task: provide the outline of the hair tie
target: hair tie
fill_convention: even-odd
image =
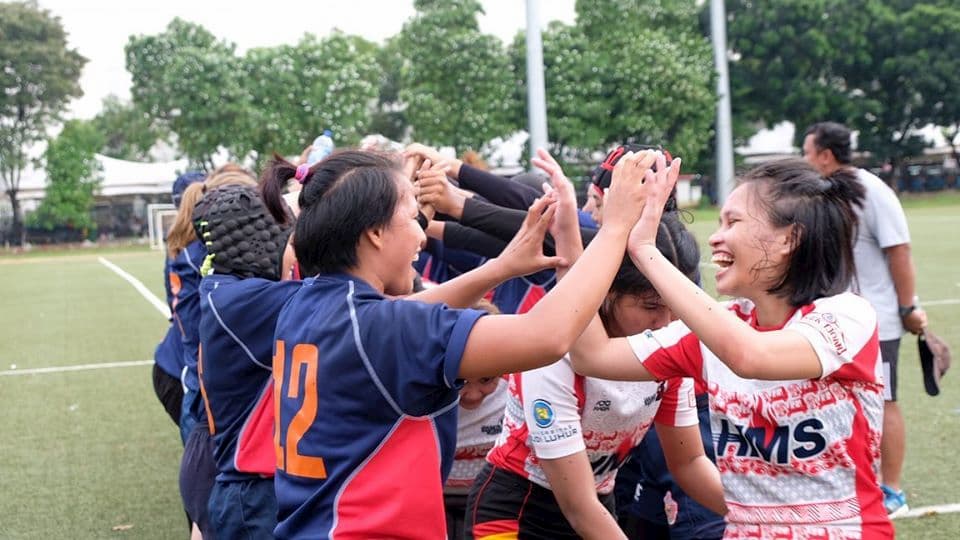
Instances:
[[[307,164],[302,164],[297,167],[294,177],[297,181],[302,184],[304,183],[310,171],[310,166]]]

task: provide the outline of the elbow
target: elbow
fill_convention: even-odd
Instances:
[[[758,366],[763,365],[764,360],[760,358],[764,353],[751,347],[735,347],[726,356],[725,363],[732,372],[739,377],[745,379],[757,379],[760,372]]]

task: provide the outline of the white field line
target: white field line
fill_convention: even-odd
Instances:
[[[920,305],[921,307],[930,306],[947,305],[951,305],[960,304],[960,299],[944,299],[940,300],[926,301],[921,300]]]
[[[99,262],[114,272],[129,283],[154,307],[168,320],[171,315],[169,308],[162,300],[158,298],[141,282],[133,276],[114,264],[102,257],[98,257]]]
[[[25,369],[13,369],[0,371],[0,376],[5,376],[28,375],[54,373],[112,368],[139,366],[153,364],[154,360],[141,360],[137,361],[128,361],[78,365]]]
[[[960,512],[960,504],[945,504],[941,505],[937,505],[914,508],[894,519],[925,517],[929,515],[952,513],[956,513]]]

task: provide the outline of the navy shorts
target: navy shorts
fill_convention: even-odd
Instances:
[[[668,471],[660,442],[655,430],[651,428],[637,447],[632,450],[630,459],[619,469],[615,490],[621,526],[629,538],[710,539],[723,537],[725,526],[723,518],[698,503],[681,490]],[[710,426],[708,401],[706,394],[697,395],[697,404],[701,435],[706,455],[715,463],[715,454]],[[676,505],[676,521],[669,526],[665,506],[665,499],[668,492]],[[663,536],[668,526],[669,536]]]
[[[217,468],[213,457],[214,443],[205,420],[196,424],[187,438],[181,463],[179,479],[180,492],[187,515],[193,522],[197,524],[205,540],[215,539],[215,529],[211,527],[208,509],[211,492],[217,472]]]
[[[220,538],[235,539],[266,539],[273,538],[273,531],[277,524],[277,515],[278,509],[274,486],[273,478],[252,478],[248,480],[232,481],[215,481],[209,501],[209,512],[211,525]]]

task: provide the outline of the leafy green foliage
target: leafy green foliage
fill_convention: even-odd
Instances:
[[[714,71],[710,45],[699,32],[695,2],[682,0],[641,3],[621,0],[577,1],[577,27],[554,22],[542,35],[549,138],[563,152],[583,155],[619,142],[661,144],[691,162],[708,143],[715,113],[713,83]],[[525,74],[525,41],[521,34],[514,40],[511,55],[517,74]],[[522,92],[525,87],[524,75],[519,85]]]
[[[103,146],[104,140],[99,131],[88,121],[72,120],[65,123],[63,129],[57,138],[49,141],[44,157],[45,166],[47,174],[47,184],[44,198],[36,211],[28,216],[28,222],[32,225],[50,230],[62,226],[75,229],[83,229],[95,226],[90,212],[94,202],[94,193],[100,181],[99,175],[100,169],[95,154]]]
[[[806,126],[819,121],[830,120],[842,122],[859,131],[859,148],[873,153],[880,160],[897,162],[905,156],[918,153],[925,144],[910,132],[929,124],[954,125],[960,117],[960,100],[951,99],[952,91],[960,85],[960,15],[957,1],[908,2],[899,0],[792,0],[770,1],[742,0],[727,3],[729,20],[728,31],[733,60],[731,67],[734,113],[768,125],[786,119],[797,125],[798,142]]]
[[[153,36],[132,36],[125,47],[127,67],[134,81],[131,90],[134,103],[151,116],[160,120],[176,135],[179,147],[192,163],[208,169],[212,167],[211,157],[223,144],[234,157],[242,153],[242,144],[236,136],[249,128],[250,97],[243,91],[239,60],[234,54],[234,45],[217,39],[201,26],[177,18],[172,21],[163,33]]]
[[[275,151],[285,155],[297,154],[324,129],[331,129],[338,145],[355,145],[364,134],[378,94],[379,74],[375,45],[358,37],[336,32],[323,39],[308,35],[294,46],[283,46],[250,50],[243,59],[243,88],[254,104],[250,113],[251,124],[247,129],[249,150],[262,159]]]
[[[405,116],[412,126],[414,138],[428,144],[454,146],[459,153],[468,149],[479,150],[489,139],[506,135],[518,127],[515,121],[516,97],[512,67],[500,41],[479,31],[476,18],[481,9],[476,0],[459,0],[451,2],[435,0],[419,0],[414,4],[420,12],[403,27],[398,44],[404,59],[401,75],[400,100],[406,105]]]
[[[145,161],[149,159],[149,151],[157,142],[165,137],[164,130],[157,126],[153,119],[141,110],[130,103],[125,102],[113,95],[109,95],[103,100],[102,109],[92,121],[93,126],[104,136],[104,146],[100,149],[100,153],[113,158],[136,161]]]
[[[13,207],[13,240],[19,244],[24,238],[17,194],[23,169],[27,163],[27,148],[46,138],[46,130],[57,122],[71,99],[83,95],[78,82],[85,59],[75,50],[67,48],[66,35],[59,19],[46,10],[40,9],[35,2],[0,2],[0,64],[4,65],[0,73],[0,85],[4,90],[0,95],[0,182]]]

